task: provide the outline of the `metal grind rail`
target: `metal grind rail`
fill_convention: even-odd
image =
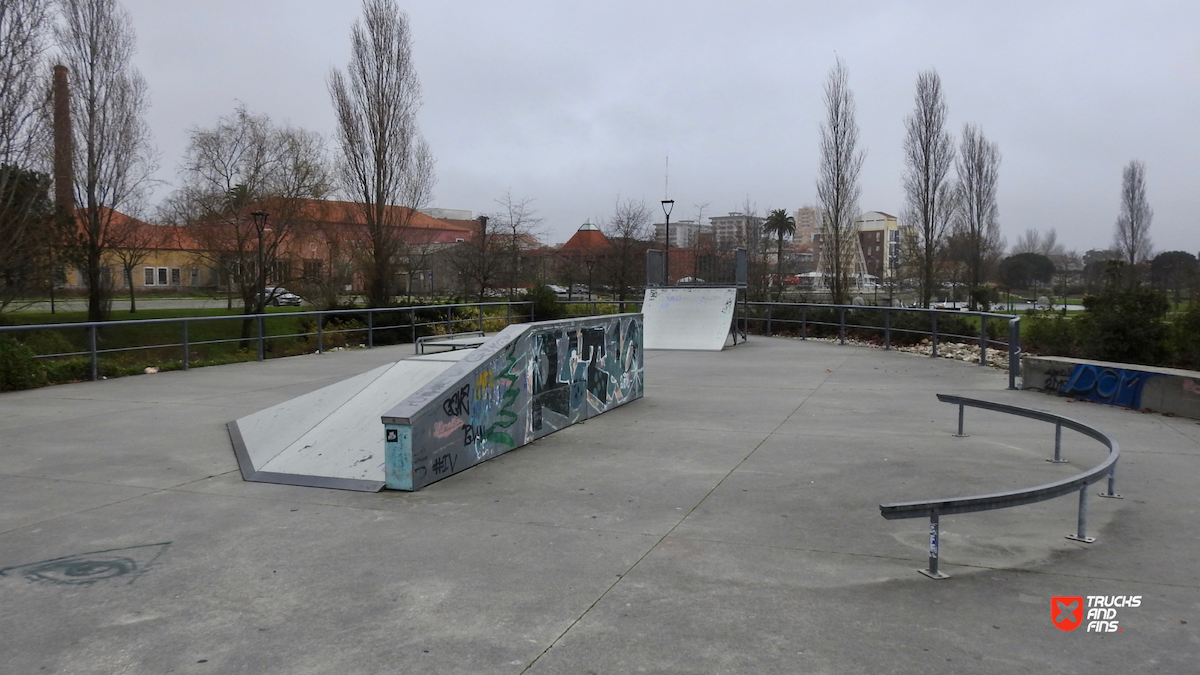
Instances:
[[[919,572],[933,579],[942,579],[948,576],[938,570],[939,548],[939,516],[944,515],[978,512],[1035,503],[1078,492],[1079,502],[1077,532],[1066,538],[1085,543],[1092,543],[1095,539],[1087,536],[1087,491],[1089,486],[1108,476],[1108,491],[1098,496],[1110,498],[1122,498],[1115,491],[1115,471],[1120,452],[1118,443],[1104,432],[1078,421],[1051,413],[999,403],[944,394],[936,394],[939,401],[959,405],[957,437],[963,437],[964,407],[973,407],[1053,423],[1056,427],[1055,455],[1051,462],[1065,462],[1061,453],[1061,432],[1063,428],[1071,429],[1100,442],[1110,449],[1108,458],[1097,466],[1073,477],[1030,488],[977,496],[937,499],[880,505],[881,516],[888,520],[928,517],[930,521],[929,569]]]

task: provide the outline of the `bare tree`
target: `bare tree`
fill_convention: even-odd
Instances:
[[[910,253],[919,267],[920,299],[922,306],[929,307],[935,285],[935,273],[939,257],[946,242],[955,208],[954,193],[949,174],[955,160],[954,142],[946,128],[947,108],[943,98],[940,77],[935,70],[929,70],[918,75],[914,110],[905,120],[906,135],[904,140],[905,166],[903,180],[906,200],[904,218],[913,228],[910,232]]]
[[[970,294],[970,309],[975,308],[977,290],[983,286],[990,269],[998,259],[1003,249],[999,228],[997,199],[998,173],[1001,157],[997,144],[988,141],[980,129],[972,125],[964,125],[960,151],[956,166],[958,181],[956,186],[958,207],[954,233],[961,239],[965,278]]]
[[[389,304],[395,291],[395,278],[404,255],[405,233],[415,212],[430,201],[434,184],[434,159],[418,127],[417,114],[421,104],[420,84],[411,53],[411,31],[407,14],[401,11],[394,0],[363,0],[363,18],[355,22],[351,31],[351,59],[345,74],[333,68],[327,80],[337,120],[337,137],[341,152],[337,175],[343,191],[361,206],[366,223],[367,245],[363,258],[367,302],[375,307]]]
[[[82,208],[78,256],[84,270],[88,293],[88,319],[95,321],[108,317],[112,278],[102,261],[111,225],[118,212],[141,203],[152,183],[150,176],[157,167],[150,141],[150,130],[143,117],[149,106],[145,81],[131,63],[136,41],[130,14],[114,0],[58,0],[64,20],[54,29],[62,61],[69,69],[74,137],[76,202]]]
[[[1132,267],[1149,259],[1152,251],[1151,243],[1148,233],[1153,217],[1153,211],[1146,198],[1145,179],[1145,164],[1138,160],[1131,160],[1123,171],[1120,214],[1117,220],[1114,236],[1114,247],[1121,252],[1123,261]]]
[[[1055,228],[1051,228],[1044,233],[1030,227],[1019,237],[1012,247],[1011,254],[1032,253],[1048,257],[1059,257],[1068,255],[1065,247],[1057,241],[1057,233]]]
[[[164,219],[186,226],[186,235],[198,241],[201,254],[222,271],[231,287],[235,287],[246,314],[261,311],[267,299],[258,284],[269,275],[276,285],[287,282],[280,264],[285,243],[309,223],[328,220],[320,201],[329,190],[323,140],[318,134],[291,127],[278,127],[265,115],[256,115],[239,106],[232,115],[220,118],[213,128],[192,128],[179,177],[181,186],[166,202]],[[253,212],[267,212],[267,219],[256,222]]]
[[[0,0],[0,164],[23,167],[29,169],[46,169],[45,164],[36,151],[45,130],[43,108],[46,89],[43,83],[46,77],[46,65],[43,57],[46,47],[46,39],[51,28],[49,14],[50,4],[49,0]]]
[[[848,71],[839,57],[825,85],[826,118],[821,125],[820,164],[817,186],[817,194],[823,213],[821,254],[821,268],[829,275],[832,301],[839,305],[847,300],[849,281],[858,252],[859,243],[855,221],[858,215],[858,200],[861,190],[858,180],[866,153],[857,149],[859,132],[855,117],[856,107],[848,83]]]
[[[108,241],[110,252],[122,269],[124,279],[128,287],[131,313],[136,313],[135,278],[135,269],[148,259],[154,250],[166,248],[172,244],[169,234],[173,229],[149,224],[126,214],[114,218],[110,225]]]
[[[522,252],[541,234],[540,228],[543,221],[532,206],[533,198],[514,198],[509,190],[504,193],[496,202],[501,208],[489,217],[490,226],[499,238],[497,242],[505,252],[504,272],[510,301],[514,299],[522,272]]]
[[[603,260],[604,270],[618,300],[623,301],[630,295],[630,288],[643,286],[645,252],[652,237],[650,224],[651,212],[644,200],[631,198],[623,201],[617,198],[612,216],[602,221],[601,230],[611,246]]]
[[[489,290],[493,288],[501,277],[508,252],[504,249],[504,238],[498,235],[490,225],[488,216],[478,216],[478,231],[470,241],[457,245],[450,256],[450,262],[455,269],[463,286],[470,289],[480,303],[486,299]]]

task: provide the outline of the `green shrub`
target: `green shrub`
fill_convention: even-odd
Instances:
[[[556,293],[545,285],[537,285],[524,292],[521,297],[521,301],[531,302],[533,307],[533,321],[545,321],[560,318],[563,310],[559,306]]]
[[[1041,311],[1029,310],[1023,320],[1026,324],[1023,339],[1022,350],[1042,355],[1065,356],[1069,357],[1078,355],[1078,327],[1075,319],[1067,318],[1054,311]]]
[[[32,349],[11,337],[0,335],[0,391],[27,389],[41,386],[46,383],[45,374]]]
[[[34,331],[23,334],[22,342],[37,355],[61,354],[80,350],[67,339],[61,331],[47,330],[45,331]]]
[[[1173,327],[1173,340],[1176,356],[1175,365],[1182,367],[1194,369],[1200,368],[1200,302],[1191,302],[1185,312],[1178,316]]]
[[[1115,285],[1094,296],[1084,298],[1085,313],[1078,318],[1078,333],[1082,356],[1092,359],[1135,364],[1161,365],[1167,361],[1169,329],[1164,320],[1170,305],[1162,292],[1139,286],[1119,288]]]

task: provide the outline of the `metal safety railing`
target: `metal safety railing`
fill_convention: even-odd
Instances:
[[[1017,389],[1016,381],[1020,368],[1020,316],[987,312],[858,305],[835,305],[811,303],[749,302],[746,310],[755,310],[755,316],[746,316],[745,322],[756,321],[767,336],[779,329],[790,329],[798,332],[801,339],[808,339],[812,327],[837,328],[839,344],[846,344],[847,330],[880,335],[884,350],[890,350],[894,334],[916,334],[930,337],[931,357],[938,357],[939,339],[954,338],[976,343],[980,351],[979,365],[986,366],[988,347],[1008,352],[1009,389]],[[979,321],[978,335],[961,335],[938,329],[938,317],[944,315],[973,318]],[[1007,342],[989,337],[989,324],[996,321],[1007,322]],[[892,318],[897,314],[922,317],[927,326],[899,325]],[[854,323],[856,316],[860,320],[877,315],[881,319],[878,324]]]
[[[1109,456],[1097,466],[1073,477],[1030,488],[970,497],[945,498],[880,505],[881,515],[888,520],[928,517],[930,521],[929,568],[920,572],[931,578],[940,579],[949,576],[939,571],[939,516],[968,513],[1012,507],[1039,502],[1078,492],[1079,500],[1077,531],[1066,538],[1090,544],[1096,539],[1087,536],[1087,499],[1089,486],[1107,477],[1108,483],[1107,493],[1100,493],[1100,497],[1121,498],[1115,491],[1115,471],[1120,452],[1118,443],[1104,432],[1081,422],[1055,414],[1016,406],[938,393],[938,401],[959,405],[957,437],[965,437],[963,424],[965,407],[973,407],[1053,423],[1056,427],[1055,459],[1047,461],[1063,462],[1061,451],[1061,432],[1063,428],[1070,429],[1101,442],[1109,449]]]
[[[199,346],[231,343],[254,344],[259,362],[265,359],[269,340],[316,337],[315,353],[324,353],[326,336],[350,333],[365,334],[367,348],[374,348],[377,333],[390,330],[406,334],[408,342],[415,343],[419,333],[427,329],[440,330],[451,333],[465,324],[484,331],[485,321],[503,319],[505,325],[533,320],[533,304],[527,301],[485,302],[393,307],[229,315],[205,317],[191,317],[0,326],[0,335],[47,331],[85,331],[87,349],[35,355],[39,359],[47,359],[88,356],[90,380],[99,380],[100,360],[102,355],[158,349],[180,349],[180,368],[190,370],[192,351]],[[102,346],[102,331],[133,326],[148,326],[177,323],[180,328],[178,341],[149,344]],[[200,323],[245,321],[254,327],[252,335],[195,340],[192,328]],[[301,332],[267,333],[267,321],[295,319],[300,317],[315,317],[315,330]],[[340,318],[361,319],[365,316],[366,326],[326,328],[327,319]],[[504,315],[488,315],[488,309],[504,307]],[[443,313],[444,317],[428,320],[421,313]]]

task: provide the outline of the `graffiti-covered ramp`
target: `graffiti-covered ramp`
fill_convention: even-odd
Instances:
[[[245,480],[368,491],[384,488],[415,490],[643,395],[642,314],[621,314],[508,326],[478,348],[416,357],[387,365],[228,423],[235,451]]]
[[[228,426],[243,478],[252,481],[378,492],[384,485],[384,440],[380,424],[380,416],[418,390],[467,355],[470,351],[456,351],[411,358],[380,367],[231,422]]]

